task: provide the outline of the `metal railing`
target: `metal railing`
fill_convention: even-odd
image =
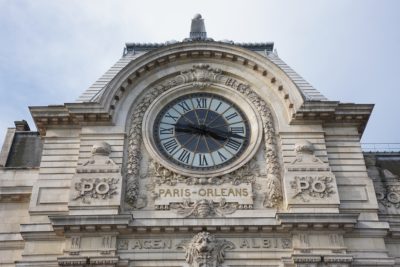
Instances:
[[[362,150],[365,152],[400,152],[400,143],[361,143]]]

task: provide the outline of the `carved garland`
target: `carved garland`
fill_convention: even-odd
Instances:
[[[272,114],[266,102],[259,97],[248,85],[223,75],[221,69],[214,69],[205,64],[194,65],[192,69],[183,72],[179,75],[163,84],[157,86],[150,90],[142,99],[135,109],[131,121],[131,126],[128,137],[129,142],[128,146],[127,181],[126,201],[134,208],[140,209],[146,205],[146,196],[139,196],[139,173],[141,142],[142,138],[141,127],[144,114],[151,103],[162,93],[174,87],[182,84],[191,83],[195,87],[203,87],[208,86],[212,83],[217,83],[224,84],[236,90],[247,97],[254,105],[260,113],[262,119],[265,139],[265,154],[267,169],[267,191],[265,194],[264,207],[277,207],[281,201],[282,197],[279,159],[277,154]]]
[[[76,197],[72,198],[75,200],[81,199],[83,203],[87,204],[91,204],[91,199],[111,199],[114,195],[118,194],[118,188],[117,183],[118,185],[119,179],[117,178],[81,178],[80,181],[75,183],[75,189],[78,193]]]

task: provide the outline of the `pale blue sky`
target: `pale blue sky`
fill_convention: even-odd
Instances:
[[[399,111],[400,90],[398,79],[400,75],[400,0],[304,1],[208,0],[145,1],[77,0],[0,0],[0,144],[3,139],[7,127],[13,127],[13,120],[26,119],[34,129],[28,106],[59,104],[73,101],[114,63],[120,58],[125,42],[163,42],[174,39],[181,40],[189,35],[190,21],[195,13],[201,13],[205,19],[208,35],[216,40],[228,39],[236,41],[255,42],[273,41],[281,58],[331,100],[360,103],[376,103],[375,108],[363,137],[363,142],[400,142]]]

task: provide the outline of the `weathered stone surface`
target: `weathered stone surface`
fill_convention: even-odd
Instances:
[[[346,104],[327,100],[287,66],[272,52],[273,44],[239,44],[207,40],[201,17],[197,16],[192,39],[160,45],[127,44],[126,53],[116,65],[75,103],[30,108],[44,144],[39,169],[0,169],[0,176],[0,265],[15,266],[214,266],[394,266],[400,261],[399,230],[400,185],[397,169],[373,155],[364,160],[359,140],[372,109],[372,105]],[[248,149],[232,164],[207,172],[200,169],[189,171],[168,161],[151,138],[157,112],[180,96],[195,92],[224,96],[239,107],[247,117],[250,130]],[[15,133],[11,129],[0,157],[0,163],[4,168]],[[225,142],[235,136],[228,132],[221,136],[215,133],[213,138]],[[185,132],[209,138],[203,128]],[[155,48],[159,50],[148,53],[142,52]]]

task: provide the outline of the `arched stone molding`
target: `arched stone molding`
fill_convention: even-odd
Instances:
[[[265,156],[267,169],[267,182],[264,204],[265,207],[278,207],[282,200],[282,194],[281,171],[276,141],[275,127],[273,122],[274,118],[269,106],[249,85],[238,80],[231,76],[227,76],[219,69],[212,68],[208,65],[204,64],[198,64],[170,79],[164,80],[160,83],[156,84],[144,91],[144,94],[138,98],[138,102],[134,103],[127,124],[128,142],[127,146],[126,181],[126,202],[134,208],[140,208],[144,205],[145,197],[140,195],[139,184],[139,178],[142,138],[142,124],[144,115],[149,106],[158,96],[174,87],[184,84],[190,84],[194,87],[206,87],[215,84],[221,84],[238,92],[249,99],[261,116],[264,135]]]
[[[281,99],[279,94],[269,87],[270,85],[266,84],[264,80],[248,72],[246,68],[242,66],[236,67],[234,63],[229,63],[200,59],[195,61],[200,64],[206,64],[215,69],[222,69],[224,75],[231,77],[239,81],[239,82],[249,84],[256,93],[265,101],[269,104],[274,113],[277,130],[285,126],[289,125],[290,118],[287,109],[282,104]],[[137,83],[132,85],[132,89],[128,92],[126,92],[124,98],[119,100],[119,104],[115,106],[115,110],[113,119],[115,124],[124,127],[128,123],[133,101],[134,102],[138,100],[147,90],[153,86],[169,79],[193,67],[193,61],[186,60],[182,62],[178,62],[172,66],[166,67],[162,70],[158,72],[156,70]]]
[[[214,63],[218,63],[232,67],[230,71],[237,69],[245,70],[243,72],[260,80],[279,96],[279,101],[286,111],[288,118],[291,118],[297,109],[301,107],[304,101],[300,91],[283,70],[276,65],[266,57],[238,46],[214,42],[189,42],[176,44],[151,51],[128,64],[108,85],[97,100],[101,105],[114,114],[122,100],[129,94],[132,88],[137,88],[137,84],[153,75],[159,75],[166,74],[165,69],[170,66],[175,67],[188,61],[199,61],[203,60]]]

